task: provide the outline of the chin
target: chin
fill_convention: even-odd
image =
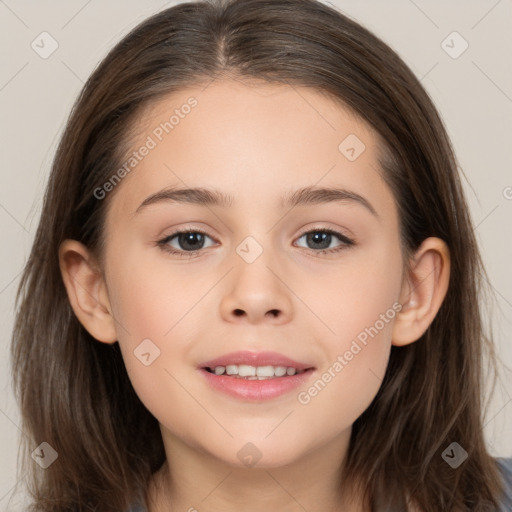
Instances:
[[[283,446],[283,442],[272,442],[268,439],[259,440],[255,438],[253,441],[245,440],[239,440],[229,443],[229,451],[228,453],[225,444],[221,452],[213,453],[211,452],[213,456],[227,465],[236,468],[259,469],[274,469],[290,465],[299,460],[303,454],[300,447],[293,445]]]

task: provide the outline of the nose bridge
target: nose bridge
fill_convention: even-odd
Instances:
[[[272,252],[272,248],[269,243],[270,237],[266,236],[262,241],[262,235],[257,235],[258,239],[252,235],[248,235],[238,244],[235,250],[239,257],[245,264],[250,265],[259,260],[261,261],[266,259],[269,251]],[[263,258],[262,257],[263,253],[267,253]]]
[[[236,284],[241,286],[247,293],[252,295],[276,293],[277,284],[275,274],[276,270],[271,271],[272,267],[277,267],[279,259],[276,248],[271,245],[271,236],[261,235],[248,235],[238,244],[235,250],[237,255],[236,262]]]
[[[227,319],[233,320],[234,318],[245,317],[251,322],[258,322],[267,317],[275,319],[286,320],[291,314],[291,301],[287,287],[283,284],[285,280],[283,276],[279,276],[281,272],[276,248],[271,245],[272,236],[265,235],[247,235],[235,248],[234,268],[232,279],[223,297],[221,307],[221,314]]]

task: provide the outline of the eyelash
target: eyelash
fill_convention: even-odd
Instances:
[[[217,241],[207,233],[201,229],[189,228],[191,229],[178,230],[171,233],[161,240],[157,241],[157,244],[161,249],[170,254],[185,258],[189,258],[197,256],[203,249],[198,249],[190,251],[176,250],[168,245],[170,241],[178,235],[189,233],[198,233],[206,236],[215,241]],[[304,248],[317,254],[327,255],[335,253],[354,245],[355,241],[349,238],[341,233],[331,229],[325,228],[313,228],[302,233],[298,238],[299,239],[308,234],[313,233],[325,233],[337,237],[342,244],[332,249],[321,249],[319,250]]]

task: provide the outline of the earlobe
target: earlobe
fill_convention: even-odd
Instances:
[[[59,249],[59,262],[61,273],[71,306],[79,321],[92,336],[99,341],[106,343],[114,343],[117,339],[114,319],[112,314],[104,279],[94,259],[87,248],[79,242],[74,240],[64,240]]]
[[[430,237],[425,239],[410,261],[410,266],[404,279],[400,299],[402,309],[396,318],[392,335],[392,345],[403,346],[418,340],[425,332],[434,319],[440,308],[448,290],[450,271],[450,259],[449,250],[445,242],[438,238]]]

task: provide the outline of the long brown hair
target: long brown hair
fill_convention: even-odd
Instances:
[[[494,511],[503,489],[495,460],[487,453],[483,435],[482,397],[485,353],[496,370],[494,349],[485,332],[479,297],[485,290],[485,277],[451,145],[435,107],[416,77],[392,49],[363,27],[332,8],[314,0],[223,0],[184,3],[164,10],[140,24],[109,52],[85,85],[71,113],[54,160],[35,241],[19,286],[12,352],[15,391],[22,413],[23,429],[27,434],[20,472],[30,471],[29,489],[35,511],[95,510],[119,512],[138,500],[143,503],[151,475],[164,463],[165,455],[158,422],[141,403],[131,385],[117,343],[109,345],[95,341],[73,315],[60,274],[57,251],[64,238],[76,239],[101,254],[105,209],[110,197],[99,201],[94,193],[118,170],[129,141],[129,134],[143,108],[169,93],[225,75],[315,88],[348,106],[374,128],[383,140],[381,172],[394,194],[400,214],[402,244],[409,254],[428,236],[441,237],[449,246],[452,270],[447,295],[436,318],[420,341],[401,347],[392,347],[389,365],[377,397],[355,423],[343,476],[365,495],[365,506],[372,510],[405,510],[408,499],[424,511],[459,510]],[[30,452],[44,441],[58,452],[58,459],[44,471],[31,461]],[[453,441],[467,450],[468,459],[454,470],[440,456]]]

